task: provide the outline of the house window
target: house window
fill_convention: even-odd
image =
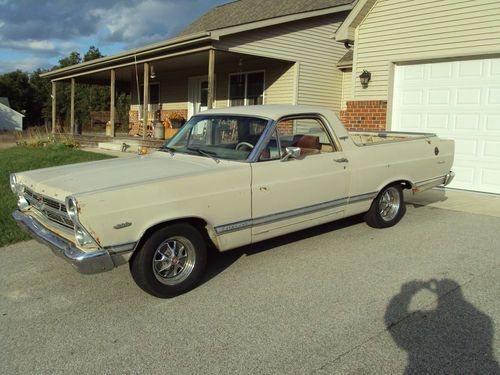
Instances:
[[[231,74],[229,77],[229,104],[230,106],[263,104],[264,92],[264,72],[249,72],[245,73]]]

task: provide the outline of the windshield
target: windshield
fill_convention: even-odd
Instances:
[[[242,161],[246,160],[258,142],[269,120],[254,117],[218,115],[210,116],[198,116],[194,117],[183,126],[176,136],[166,143],[164,149],[174,152],[188,153],[208,157]]]

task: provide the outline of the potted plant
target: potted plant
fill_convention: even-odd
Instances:
[[[184,124],[186,120],[183,116],[176,112],[172,112],[167,115],[167,120],[163,122],[164,128],[165,126],[165,139],[169,139],[173,137]]]

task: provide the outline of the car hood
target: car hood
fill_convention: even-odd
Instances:
[[[17,173],[18,181],[36,192],[63,201],[67,195],[82,194],[132,185],[160,179],[172,179],[190,175],[200,175],[224,168],[243,164],[238,162],[222,160],[218,162],[210,158],[177,153],[173,155],[165,152],[156,152],[149,155],[105,160],[85,163],[81,163]]]

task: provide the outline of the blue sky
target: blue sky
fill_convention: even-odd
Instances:
[[[229,2],[230,0],[59,0],[0,0],[0,74],[18,69],[30,72],[38,68],[48,68],[56,64],[60,58],[67,56],[72,50],[84,54],[91,45],[98,47],[103,54],[109,55],[129,49],[171,38],[201,15],[214,6]]]

